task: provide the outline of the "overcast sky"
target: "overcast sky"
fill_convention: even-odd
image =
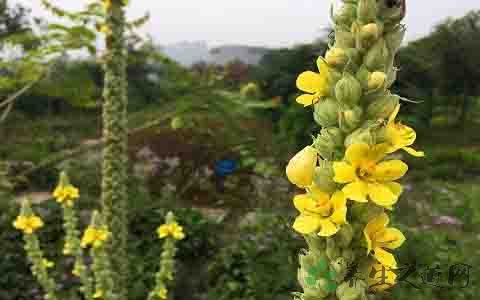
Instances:
[[[322,30],[330,25],[329,12],[330,0],[130,0],[129,13],[131,17],[141,16],[144,12],[149,11],[152,17],[142,31],[151,35],[157,43],[170,44],[185,41],[205,41],[212,46],[227,44],[242,44],[275,47],[289,46],[304,42],[309,42],[322,35]],[[429,33],[435,25],[448,17],[458,17],[473,9],[480,9],[480,0],[407,0],[408,8],[405,22],[408,26],[407,40],[411,40]],[[13,3],[18,2],[32,9],[32,14],[36,16],[47,16],[41,7],[38,0],[9,0]],[[50,0],[54,3],[66,8],[78,8],[89,0]]]

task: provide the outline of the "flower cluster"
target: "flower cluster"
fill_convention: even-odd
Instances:
[[[390,155],[400,150],[417,157],[423,157],[424,153],[411,148],[417,138],[414,129],[396,121],[400,108],[401,97],[391,93],[389,88],[395,80],[397,70],[394,66],[394,58],[404,36],[405,28],[400,24],[403,14],[402,4],[391,6],[375,0],[344,1],[343,7],[334,15],[335,29],[335,43],[331,45],[325,56],[317,59],[319,72],[306,71],[298,76],[297,87],[305,93],[297,97],[297,102],[305,106],[313,106],[315,122],[323,128],[311,145],[307,146],[291,159],[286,169],[287,178],[306,193],[295,196],[293,202],[299,214],[293,225],[294,229],[305,236],[310,249],[300,256],[299,280],[305,292],[299,295],[300,299],[325,298],[332,295],[327,291],[314,290],[305,283],[302,277],[320,259],[326,259],[334,270],[340,274],[345,273],[347,263],[358,263],[362,272],[381,266],[386,268],[391,276],[384,285],[371,287],[376,293],[393,285],[396,275],[390,270],[398,266],[395,257],[388,251],[400,247],[406,238],[398,229],[387,226],[389,222],[388,212],[392,211],[404,189],[398,181],[408,172],[408,164]],[[368,281],[353,288],[339,279],[335,297],[339,299],[364,299],[368,288]]]
[[[160,239],[167,238],[165,237],[171,236],[175,239],[177,240],[181,240],[185,238],[185,235],[183,231],[183,227],[179,225],[175,222],[168,224],[164,224],[158,227],[157,232],[158,235]]]
[[[81,244],[82,248],[88,248],[86,247],[91,246],[94,248],[98,248],[104,245],[104,242],[108,239],[109,235],[109,231],[104,228],[95,228],[91,226],[89,226],[85,231],[81,241]]]
[[[33,214],[28,216],[19,215],[13,223],[13,226],[17,229],[22,231],[26,234],[33,234],[35,231],[44,226],[44,224],[41,218]]]

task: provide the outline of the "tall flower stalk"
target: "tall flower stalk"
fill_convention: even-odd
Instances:
[[[124,36],[126,22],[124,8],[126,1],[120,0],[104,0],[104,5],[106,12],[106,19],[102,30],[106,35],[106,52],[104,58],[104,66],[105,76],[103,98],[103,136],[104,142],[102,176],[102,213],[107,226],[112,231],[112,236],[107,246],[111,255],[113,272],[115,279],[116,289],[120,299],[128,299],[127,291],[128,281],[128,258],[127,248],[128,230],[127,165],[128,161],[127,146],[128,140],[127,129],[127,89],[126,66],[127,55]]]
[[[325,299],[337,299],[346,300],[367,299],[368,294],[381,292],[395,285],[397,262],[392,251],[404,243],[405,237],[398,229],[389,227],[389,216],[404,189],[398,181],[407,173],[408,166],[403,162],[389,155],[401,150],[420,158],[424,153],[411,148],[417,136],[412,128],[395,121],[400,108],[401,97],[390,92],[389,88],[396,79],[397,69],[394,65],[394,59],[404,37],[405,28],[401,23],[405,13],[405,1],[363,0],[344,0],[343,6],[333,14],[335,41],[330,45],[325,57],[319,57],[317,63],[319,72],[307,71],[299,75],[296,86],[304,93],[297,98],[297,102],[306,107],[313,107],[315,122],[323,128],[313,142],[292,158],[286,169],[287,176],[292,183],[306,192],[296,196],[293,201],[299,214],[293,225],[294,230],[304,235],[309,248],[301,253],[298,278],[304,292],[295,294],[298,299],[308,300]]]

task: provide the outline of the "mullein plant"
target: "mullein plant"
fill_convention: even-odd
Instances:
[[[109,228],[102,214],[97,211],[92,212],[91,223],[81,234],[75,205],[80,197],[80,191],[70,183],[67,175],[62,172],[59,182],[52,195],[63,209],[63,226],[65,233],[65,238],[63,250],[63,255],[74,258],[74,263],[70,272],[79,279],[81,285],[78,290],[86,300],[102,299],[109,300],[115,300],[120,299],[119,290],[116,286],[114,271],[112,267],[112,254],[108,247],[108,242],[113,238],[113,232]],[[47,259],[42,251],[38,237],[38,232],[45,225],[41,218],[33,212],[29,200],[25,200],[22,205],[21,212],[13,223],[14,227],[23,232],[26,253],[31,263],[31,271],[43,289],[46,300],[56,300],[61,298],[57,295],[58,286],[49,270],[55,265]],[[185,238],[183,227],[178,224],[173,213],[169,212],[166,216],[165,224],[159,226],[157,230],[158,238],[163,240],[163,249],[159,259],[159,269],[156,275],[155,285],[148,295],[148,300],[168,300],[168,287],[173,283],[175,267],[176,242]],[[92,263],[87,264],[85,259],[88,254]]]
[[[141,26],[149,17],[144,17],[129,23],[125,19],[125,10],[128,0],[101,0],[90,3],[86,10],[75,14],[56,7],[47,0],[41,0],[44,7],[56,15],[67,18],[79,26],[67,27],[58,25],[53,27],[64,31],[81,32],[90,37],[85,44],[83,40],[77,41],[79,46],[83,46],[95,53],[94,41],[95,33],[86,26],[93,23],[95,28],[105,36],[105,52],[101,59],[105,74],[103,97],[103,138],[104,142],[102,176],[102,211],[93,213],[91,223],[82,234],[79,227],[75,205],[80,196],[79,190],[70,183],[66,174],[62,173],[57,187],[52,194],[63,210],[63,225],[65,233],[65,242],[62,254],[74,257],[74,265],[71,272],[78,277],[81,284],[79,290],[85,299],[128,300],[128,258],[127,247],[128,231],[127,166],[128,162],[127,143],[127,79],[126,72],[127,56],[125,30]],[[25,199],[20,214],[14,222],[14,227],[23,232],[26,253],[32,264],[31,270],[43,288],[46,300],[58,300],[56,282],[48,271],[54,264],[45,258],[36,233],[44,226],[43,220],[32,211],[29,201]],[[182,227],[176,222],[173,214],[169,213],[165,224],[158,228],[159,239],[165,239],[160,261],[160,269],[156,277],[156,284],[147,299],[154,300],[168,298],[168,285],[173,281],[174,267],[175,243],[185,237]],[[93,263],[87,265],[85,257],[88,253]]]
[[[389,215],[393,210],[403,190],[398,180],[406,174],[408,167],[404,162],[389,155],[400,150],[417,157],[423,157],[424,153],[411,148],[417,136],[413,129],[396,121],[402,98],[388,90],[396,78],[397,69],[394,65],[394,58],[404,37],[405,28],[401,23],[405,13],[405,1],[367,0],[344,0],[341,8],[333,14],[335,39],[324,56],[317,59],[318,72],[307,71],[299,75],[296,84],[303,93],[295,100],[300,104],[313,109],[315,122],[323,128],[312,142],[291,159],[286,169],[287,176],[292,183],[306,192],[294,197],[293,202],[299,214],[293,225],[294,230],[303,235],[309,247],[300,254],[298,277],[304,293],[296,293],[295,298],[304,300],[331,299],[351,300],[373,298],[395,285],[397,262],[391,250],[398,248],[405,242],[405,236],[397,229],[389,226]],[[347,277],[355,281],[346,282]]]

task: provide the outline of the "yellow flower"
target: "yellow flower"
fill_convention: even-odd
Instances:
[[[185,238],[185,235],[183,231],[183,227],[177,224],[177,223],[174,223],[170,224],[164,224],[160,226],[157,230],[158,235],[161,239],[166,237],[170,235],[175,239],[180,240]]]
[[[103,244],[107,239],[109,235],[109,231],[102,229],[97,229],[92,227],[88,227],[85,231],[81,242],[81,248],[85,248],[91,245],[95,248],[101,247]]]
[[[174,224],[170,224],[170,231],[174,239],[181,240],[185,238],[185,235],[183,231],[183,227],[182,227],[176,223],[172,223]]]
[[[317,164],[318,157],[318,153],[316,149],[311,146],[307,146],[293,157],[289,162],[286,168],[286,174],[289,180],[294,184],[301,188],[309,187],[312,184],[315,168]]]
[[[103,298],[104,293],[103,290],[99,289],[97,289],[93,296],[94,300],[95,299]]]
[[[47,259],[42,259],[42,263],[45,268],[50,268],[54,267],[54,263],[50,261]]]
[[[55,188],[55,189],[53,193],[53,197],[55,198],[57,202],[63,204],[64,202],[67,206],[71,206],[73,205],[73,201],[79,198],[79,190],[73,186],[69,185],[65,186],[60,185]]]
[[[29,216],[18,216],[14,222],[13,221],[13,226],[17,229],[22,231],[26,234],[31,234],[33,233],[38,229],[44,226],[42,219],[37,216],[33,215]]]
[[[307,71],[300,74],[297,79],[296,82],[297,87],[302,91],[307,93],[300,96],[295,100],[306,107],[307,106],[312,105],[319,101],[323,97],[328,96],[330,92],[330,80],[329,69],[327,63],[320,56],[317,61],[317,65],[320,73],[316,73],[311,71]]]
[[[375,204],[391,209],[392,205],[396,203],[402,191],[402,186],[394,181],[404,176],[409,167],[403,162],[399,160],[389,160],[380,162],[386,155],[386,144],[370,145],[363,143],[357,143],[350,146],[346,152],[346,162],[334,162],[333,166],[335,175],[333,180],[338,183],[347,184],[342,190],[349,199],[359,202],[368,202],[367,195]]]
[[[162,287],[158,290],[157,295],[158,297],[163,300],[166,300],[168,295],[168,290],[164,287]]]
[[[395,119],[399,112],[400,108],[400,104],[398,104],[395,109],[390,116],[387,124],[385,130],[385,137],[389,146],[386,153],[392,153],[400,149],[402,149],[408,153],[414,156],[419,157],[424,157],[425,155],[423,151],[417,151],[410,147],[415,142],[416,138],[416,132],[411,128],[398,122],[399,123],[395,123]]]
[[[315,187],[310,189],[310,193],[295,196],[293,201],[295,206],[300,213],[293,224],[293,228],[298,232],[302,234],[309,234],[315,232],[320,236],[328,237],[334,235],[340,229],[340,225],[347,223],[346,218],[347,207],[346,206],[346,198],[343,192],[337,191],[331,196]]]
[[[393,287],[396,283],[397,274],[393,272],[391,268],[386,267],[379,263],[374,262],[370,265],[365,276],[369,290],[374,293],[378,293],[386,290]]]
[[[364,230],[364,235],[367,242],[368,253],[373,251],[373,255],[378,262],[387,267],[396,268],[397,264],[393,255],[384,249],[395,249],[401,246],[405,242],[405,237],[402,232],[395,228],[387,228],[389,221],[389,216],[385,213],[383,213],[369,221]]]

